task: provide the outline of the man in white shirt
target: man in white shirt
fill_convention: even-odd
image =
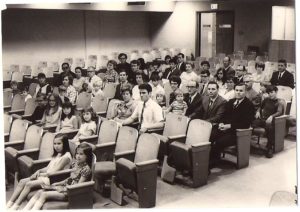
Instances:
[[[139,87],[141,99],[142,101],[139,102],[132,115],[128,118],[124,120],[116,119],[115,120],[119,122],[123,125],[128,125],[132,123],[136,120],[140,121],[139,122],[139,133],[143,133],[147,132],[147,130],[156,128],[160,128],[164,126],[162,108],[154,101],[151,98],[152,87],[148,84],[140,84]]]
[[[87,74],[88,76],[87,81],[89,88],[89,90],[91,93],[94,87],[92,86],[95,84],[99,85],[100,83],[102,88],[102,82],[101,78],[96,75],[95,72],[95,68],[91,66],[90,65],[87,69]]]

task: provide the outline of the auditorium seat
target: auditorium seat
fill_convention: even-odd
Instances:
[[[18,180],[18,173],[17,158],[21,156],[30,152],[37,152],[39,148],[43,132],[42,128],[35,125],[32,125],[27,129],[25,139],[6,142],[5,145],[5,160],[6,170],[7,174],[12,175],[14,175],[15,180]],[[11,133],[12,135],[12,130]]]
[[[28,92],[33,98],[36,91],[36,88],[38,84],[39,83],[36,83],[32,82],[33,83],[30,83],[29,87]]]
[[[116,90],[117,84],[113,83],[107,83],[103,89],[103,92],[104,96],[110,99],[114,97]]]
[[[12,96],[13,98],[12,90],[10,89],[6,89],[8,90],[4,90],[3,93],[3,103],[4,111],[6,111],[10,110],[12,101]]]
[[[97,95],[93,98],[91,103],[90,103],[93,109],[96,114],[101,116],[103,117],[107,116],[106,115],[108,104],[108,98],[102,95],[99,94]]]
[[[93,209],[93,190],[95,182],[94,181],[94,169],[96,160],[96,156],[93,154],[93,160],[91,171],[92,169],[92,175],[91,180],[85,182],[72,185],[68,185],[66,186],[67,190],[67,196],[68,196],[67,200],[62,201],[56,200],[47,200],[44,204],[42,209],[44,210],[65,209]],[[63,170],[49,176],[51,184],[55,182],[58,182],[70,176],[71,171],[70,169],[68,170]]]
[[[24,65],[23,67],[22,65],[21,72],[23,75],[24,76],[31,76],[31,72],[32,72],[31,66],[27,65]]]
[[[129,153],[130,152],[134,152],[135,150],[138,137],[138,131],[132,127],[124,126],[119,129],[119,130],[117,138],[115,143],[113,142],[101,144],[96,145],[97,151],[101,150],[101,152],[109,152],[113,149],[115,155],[123,154],[125,152]],[[107,182],[115,172],[116,171],[115,158],[116,157],[113,157],[106,161],[100,161],[96,163],[95,170],[95,174],[96,190],[102,194],[103,196],[108,197],[110,192],[110,183]]]
[[[7,142],[9,137],[8,137],[10,132],[11,126],[13,120],[12,116],[6,113],[3,114],[4,122],[3,120],[4,124],[4,141]]]
[[[26,154],[19,157],[18,159],[19,175],[20,179],[26,178],[29,177],[38,170],[43,168],[47,166],[51,159],[53,154],[53,144],[56,134],[48,132],[43,135],[39,148],[38,152],[29,152]]]
[[[124,101],[122,101],[118,99],[111,99],[109,102],[106,113],[106,119],[111,119],[117,116],[117,108],[120,103]]]
[[[157,158],[159,147],[159,139],[154,135],[146,133],[140,135],[138,140],[137,147],[135,153],[134,159],[132,161],[132,152],[129,154],[115,155],[116,161],[116,173],[112,180],[111,193],[111,199],[117,203],[122,205],[122,192],[119,187],[120,184],[125,188],[131,189],[133,191],[138,195],[138,202],[140,208],[147,208],[154,207],[156,203],[157,170],[157,165],[158,161]]]
[[[248,129],[237,129],[236,132],[236,145],[235,145],[231,147],[227,147],[223,152],[225,155],[225,153],[230,154],[236,156],[236,165],[237,169],[248,167],[249,163],[250,153],[250,149],[252,130],[254,129],[250,128]],[[223,157],[225,156],[224,154]]]
[[[183,135],[170,144],[169,149],[167,162],[169,166],[170,166],[181,172],[182,175],[176,175],[175,170],[170,169],[170,173],[165,173],[166,178],[165,176],[164,180],[173,183],[175,179],[175,177],[182,182],[182,183],[195,188],[207,184],[208,175],[209,157],[211,146],[209,140],[212,128],[211,123],[198,119],[194,119],[189,122],[188,129],[186,135]],[[187,178],[183,175],[187,174]]]
[[[91,106],[92,97],[91,93],[83,92],[81,93],[77,96],[76,103],[76,110],[79,111],[84,110],[82,109],[87,108]]]
[[[14,119],[16,120],[13,120],[11,125],[10,132],[9,134],[5,134],[5,137],[8,137],[8,139],[5,139],[5,140],[9,141],[4,143],[14,142],[17,141],[24,140],[29,123],[28,121],[19,119]]]
[[[12,100],[10,111],[7,112],[10,114],[22,114],[24,113],[25,105],[25,96],[18,94],[14,95],[14,96]]]
[[[12,73],[15,72],[20,72],[20,66],[17,64],[11,64],[10,66],[10,70]]]

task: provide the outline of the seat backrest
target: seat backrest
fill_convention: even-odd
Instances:
[[[134,162],[135,163],[146,161],[150,160],[157,159],[160,142],[159,138],[152,134],[144,133],[142,134],[141,134],[138,140]]]
[[[34,111],[37,106],[36,102],[34,101],[37,99],[33,98],[31,98],[27,100],[25,104],[25,108],[24,115],[29,115],[33,114]]]
[[[90,106],[91,104],[91,93],[83,92],[79,94],[77,98],[76,105],[77,108],[86,108]]]
[[[169,80],[168,83],[167,81],[164,85],[164,89],[166,98],[166,106],[169,106],[170,96],[170,95],[173,91],[171,87]]]
[[[117,84],[113,83],[107,83],[104,88],[103,91],[105,97],[109,98],[113,98],[115,94],[116,90]]]
[[[6,90],[8,91],[3,91],[3,104],[4,108],[6,106],[10,106],[12,102],[12,91],[10,90]]]
[[[28,126],[28,122],[24,120],[19,119],[15,119],[13,122],[11,127],[9,141],[11,141],[24,140]]]
[[[12,101],[11,110],[20,110],[25,109],[25,96],[19,94],[15,94]]]
[[[172,113],[168,113],[166,116],[166,120],[163,133],[164,136],[172,136],[186,134],[189,118],[185,116]]]
[[[119,129],[117,140],[116,143],[116,147],[115,152],[121,152],[129,150],[135,150],[137,142],[138,136],[138,131],[132,127],[124,126]]]
[[[117,108],[118,106],[122,101],[118,99],[111,99],[109,102],[107,109],[106,118],[109,119],[116,117],[117,113]]]
[[[277,86],[278,89],[277,94],[277,98],[284,99],[286,101],[291,101],[292,99],[292,88],[291,88],[287,86],[279,86],[281,85]]]
[[[210,137],[212,128],[212,124],[209,122],[202,120],[198,119],[194,119],[190,121],[188,128],[186,140],[186,144],[189,145],[195,144],[203,142],[208,142]]]
[[[99,112],[106,112],[108,104],[108,99],[105,97],[101,95],[96,95],[93,99],[92,104],[91,104],[93,109],[96,113]]]
[[[36,89],[37,85],[39,84],[35,83],[32,82],[29,86],[28,93],[32,96],[34,96]]]
[[[19,72],[16,71],[12,73],[12,81],[23,82],[23,74]]]
[[[112,120],[107,120],[103,121],[100,127],[99,135],[98,139],[98,143],[102,144],[103,143],[116,142],[117,135],[118,133],[119,127],[117,122]]]
[[[10,132],[12,120],[12,117],[10,115],[6,114],[2,115],[4,116],[4,132],[5,134]]]
[[[21,73],[24,75],[31,75],[32,70],[31,67],[32,66],[25,65],[23,67],[22,65]]]
[[[10,81],[12,76],[12,72],[11,71],[7,71],[3,70],[3,81]]]
[[[26,133],[25,141],[24,146],[24,150],[29,149],[35,148],[39,148],[43,132],[43,128],[35,125],[31,125],[28,129]]]
[[[53,145],[56,134],[50,132],[46,132],[43,136],[40,145],[40,149],[38,158],[39,160],[44,159],[51,158],[53,154]]]

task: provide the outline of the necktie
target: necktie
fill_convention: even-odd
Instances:
[[[143,117],[146,101],[145,103],[144,101],[142,110],[141,114],[140,123],[138,129],[139,131],[141,128],[141,127],[143,120],[144,117]]]
[[[208,109],[210,110],[212,108],[213,102],[214,101],[210,100]]]
[[[193,98],[189,97],[189,104],[191,104],[192,99]]]
[[[237,100],[234,105],[234,109],[238,107],[239,103],[239,100]]]
[[[278,78],[278,80],[280,80],[282,76],[282,73],[279,73]]]

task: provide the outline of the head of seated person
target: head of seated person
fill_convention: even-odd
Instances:
[[[195,94],[198,90],[199,86],[198,82],[194,81],[189,81],[187,85],[188,91],[190,97],[194,95],[195,95]]]
[[[44,73],[39,73],[37,77],[38,78],[38,82],[40,86],[41,87],[45,86],[47,84],[46,77]]]
[[[210,67],[210,65],[208,61],[202,61],[200,65],[201,65],[201,69],[204,70],[205,70],[209,71]]]
[[[169,79],[169,81],[171,88],[173,91],[173,92],[178,89],[181,83],[181,79],[180,77],[176,75],[172,75]]]
[[[139,88],[141,99],[143,102],[147,102],[151,97],[152,91],[152,89],[151,85],[147,84],[149,83],[146,83],[139,85]]]

